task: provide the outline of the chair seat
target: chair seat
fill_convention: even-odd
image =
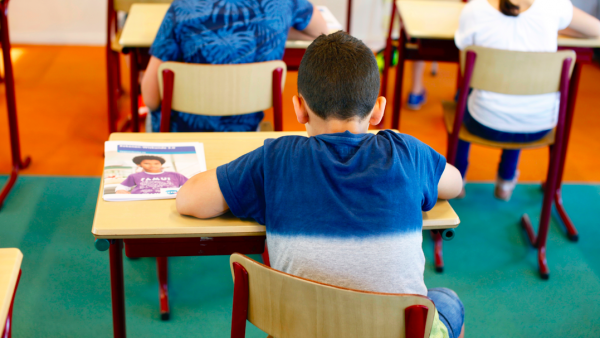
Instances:
[[[459,139],[468,142],[494,148],[509,149],[530,149],[544,147],[554,144],[555,134],[555,129],[554,129],[541,139],[533,142],[523,143],[518,143],[498,142],[485,139],[470,133],[463,124],[461,127],[459,134]],[[448,133],[452,133],[456,109],[456,102],[446,101],[442,101],[445,124]]]
[[[119,42],[122,32],[122,30],[119,30],[111,40],[111,50],[118,53],[121,53],[123,49],[123,47]]]

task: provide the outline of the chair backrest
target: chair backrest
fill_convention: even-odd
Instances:
[[[495,49],[478,46],[470,46],[461,51],[460,61],[461,70],[464,74],[466,54],[470,50],[476,53],[476,60],[469,87],[477,89],[498,93],[516,95],[532,95],[558,92],[560,88],[562,66],[565,59],[569,58],[573,60],[569,73],[569,77],[572,72],[575,62],[576,55],[574,51],[566,50],[555,52],[521,52]]]
[[[132,4],[137,3],[171,3],[174,1],[172,0],[111,0],[113,1],[114,11],[121,11],[126,12],[128,13]]]
[[[174,77],[171,104],[171,109],[187,113],[202,115],[217,116],[240,115],[264,110],[274,106],[275,115],[281,115],[281,93],[285,84],[286,64],[282,61],[269,61],[265,62],[242,64],[219,65],[205,64],[193,64],[177,62],[165,62],[160,65],[158,74],[161,97],[163,101],[163,107],[168,108],[167,95],[169,88],[165,84],[171,81],[163,75],[172,72]],[[280,130],[277,126],[281,122],[276,122],[276,130]],[[280,86],[275,85],[279,82]]]
[[[247,280],[247,319],[253,324],[265,332],[276,338],[297,337],[343,338],[361,337],[395,338],[404,337],[429,337],[434,317],[434,303],[426,297],[419,295],[387,294],[353,290],[316,282],[290,275],[270,268],[243,255],[233,254],[230,259],[231,268],[235,283],[234,292],[234,312],[232,324],[232,337],[243,336],[243,331],[236,327],[236,310],[243,309],[246,304],[240,303],[244,295],[242,284]],[[237,323],[245,325],[246,317],[242,317]]]

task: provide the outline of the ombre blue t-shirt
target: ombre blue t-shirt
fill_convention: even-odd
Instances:
[[[151,55],[165,61],[207,64],[238,64],[278,60],[282,59],[288,32],[291,27],[301,31],[307,27],[312,17],[313,7],[311,3],[305,0],[175,0],[168,9],[150,50]],[[194,115],[173,111],[171,119],[171,130],[183,132],[204,131],[255,131],[264,116],[263,112],[242,115],[218,117]],[[152,113],[152,129],[158,132],[160,125],[160,109]]]
[[[437,186],[446,164],[445,158],[428,146],[411,136],[390,131],[381,131],[377,134],[353,134],[349,132],[319,135],[314,137],[289,136],[266,140],[263,146],[217,169],[217,176],[220,188],[233,214],[241,218],[251,218],[266,226],[271,264],[273,268],[302,277],[344,287],[377,292],[428,294],[423,279],[425,261],[422,249],[422,212],[432,209],[437,200]]]

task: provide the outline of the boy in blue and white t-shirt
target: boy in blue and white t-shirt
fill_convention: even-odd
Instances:
[[[292,98],[298,121],[306,126],[309,137],[289,136],[266,140],[263,146],[227,164],[192,177],[180,190],[176,200],[179,213],[205,218],[214,217],[229,209],[238,217],[255,219],[258,223],[266,225],[270,260],[273,268],[301,277],[338,286],[377,292],[418,294],[431,297],[437,308],[431,337],[460,337],[464,321],[463,305],[453,291],[446,289],[427,290],[423,278],[425,260],[422,249],[422,212],[432,209],[438,198],[447,199],[455,197],[463,187],[459,171],[446,163],[445,158],[425,144],[410,136],[389,131],[380,131],[377,135],[367,133],[369,124],[377,125],[381,120],[385,109],[385,98],[378,97],[380,81],[376,60],[372,52],[360,41],[342,32],[326,36],[322,35],[311,44],[302,60],[298,75],[299,95]]]

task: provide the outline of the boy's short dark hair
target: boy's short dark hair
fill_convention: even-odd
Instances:
[[[158,160],[161,164],[161,165],[165,163],[165,159],[159,156],[151,155],[141,155],[133,158],[132,160],[136,165],[140,165],[142,161],[147,160]]]
[[[345,120],[354,117],[365,118],[372,110],[375,104],[379,93],[380,81],[378,66],[373,52],[361,41],[341,31],[328,35],[322,35],[315,39],[307,49],[302,59],[298,73],[298,90],[311,110],[320,117],[326,120],[330,118]]]

